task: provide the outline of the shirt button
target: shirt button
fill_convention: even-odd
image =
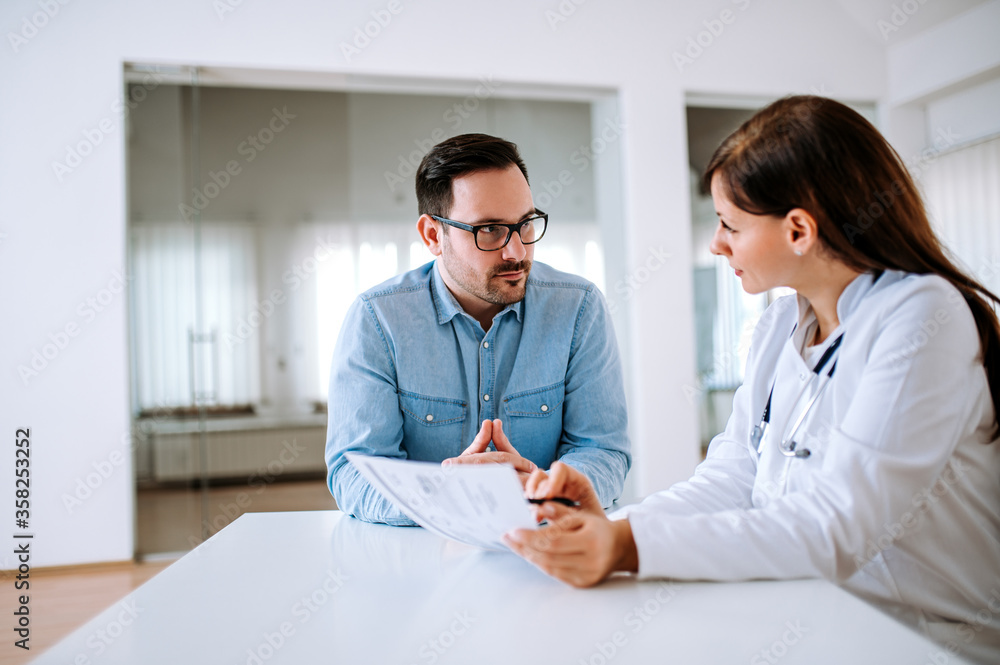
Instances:
[[[489,401],[490,398],[488,394],[485,394],[483,398],[485,402],[486,401]]]
[[[434,416],[431,414],[427,414],[426,417],[426,421],[430,422],[434,420]]]
[[[805,381],[807,377],[806,374],[802,373],[800,373],[799,377],[800,381]]]
[[[540,410],[543,412],[547,412],[548,410],[548,406],[544,404],[542,406],[541,404]]]
[[[483,348],[489,348],[489,343],[486,341],[484,341],[483,344]]]

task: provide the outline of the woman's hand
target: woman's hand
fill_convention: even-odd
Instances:
[[[539,469],[534,470],[525,484],[525,497],[533,499],[542,499],[558,497],[566,498],[579,503],[581,511],[603,516],[604,512],[599,499],[589,479],[583,473],[568,465],[558,461],[553,463],[548,473]],[[540,510],[536,510],[536,517],[541,521],[544,517]]]
[[[587,587],[598,583],[617,570],[638,571],[638,558],[636,548],[628,519],[610,521],[601,510],[597,513],[584,508],[570,508],[551,502],[540,505],[539,512],[550,524],[537,530],[518,529],[505,534],[504,540],[512,550],[548,574],[577,587]]]

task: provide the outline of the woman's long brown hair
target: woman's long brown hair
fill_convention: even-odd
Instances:
[[[794,208],[803,208],[815,218],[823,246],[848,266],[863,272],[891,269],[920,274],[936,274],[946,279],[963,294],[975,320],[995,413],[1000,417],[1000,325],[990,302],[1000,303],[998,297],[951,261],[931,228],[921,197],[901,158],[874,126],[855,111],[834,100],[816,96],[793,96],[773,102],[730,135],[716,150],[703,176],[703,185],[708,191],[716,174],[730,199],[737,207],[752,214],[783,216]]]

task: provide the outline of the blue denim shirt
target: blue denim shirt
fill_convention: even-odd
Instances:
[[[347,314],[334,353],[330,378],[328,435],[325,454],[330,489],[341,510],[366,521],[405,525],[413,522],[374,489],[346,459],[345,452],[439,462],[458,455],[471,443],[484,419],[501,418],[510,441],[521,455],[546,470],[557,458],[589,476],[603,505],[608,506],[620,495],[631,460],[621,362],[606,302],[598,289],[588,281],[535,262],[529,276],[524,299],[498,312],[488,332],[458,305],[432,262],[386,281],[359,296]]]

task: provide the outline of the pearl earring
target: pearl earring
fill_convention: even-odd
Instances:
[[[804,253],[800,250],[797,249],[793,252],[798,256],[802,256],[803,254]]]

